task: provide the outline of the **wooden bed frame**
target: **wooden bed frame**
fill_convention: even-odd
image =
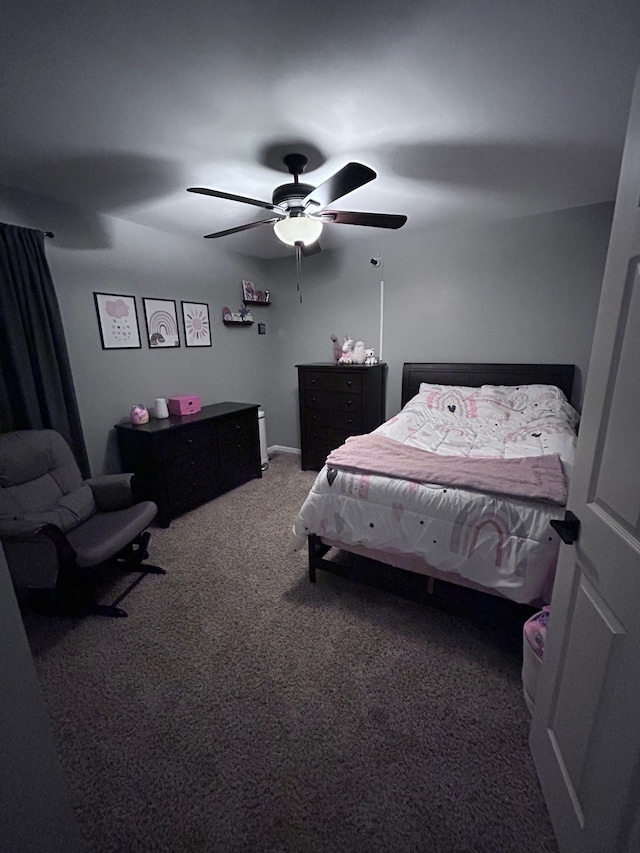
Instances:
[[[309,581],[316,582],[316,569],[321,568],[336,573],[347,574],[357,580],[373,583],[376,587],[412,598],[430,596],[434,591],[434,584],[436,580],[492,595],[505,600],[497,591],[470,582],[455,574],[442,572],[427,565],[420,573],[387,564],[359,555],[348,546],[337,543],[328,544],[315,534],[308,536]],[[417,393],[421,382],[436,384],[478,387],[485,384],[500,385],[548,384],[559,387],[571,403],[572,399],[575,371],[575,366],[568,364],[441,363],[422,363],[410,362],[404,364],[402,379],[402,407]],[[326,556],[331,549],[339,549],[340,555],[327,560]]]

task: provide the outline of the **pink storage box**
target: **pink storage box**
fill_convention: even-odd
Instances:
[[[201,397],[194,395],[182,395],[168,398],[168,408],[171,415],[189,415],[201,411]]]

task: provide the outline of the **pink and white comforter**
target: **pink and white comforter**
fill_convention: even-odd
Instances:
[[[559,505],[526,497],[509,497],[496,491],[484,492],[474,488],[424,482],[335,466],[325,467],[319,474],[294,523],[289,552],[306,547],[306,537],[312,532],[332,541],[387,554],[397,565],[425,562],[439,570],[454,573],[516,601],[530,603],[549,600],[560,542],[548,521],[561,515]],[[566,480],[570,477],[574,457],[578,416],[557,387],[544,385],[461,387],[422,384],[419,393],[396,415],[371,434],[396,441],[399,445],[445,456],[495,460],[558,455]]]

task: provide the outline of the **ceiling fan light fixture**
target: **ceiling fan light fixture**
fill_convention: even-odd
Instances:
[[[320,236],[324,224],[319,220],[310,218],[304,215],[299,216],[289,216],[280,220],[274,224],[274,231],[279,240],[285,244],[291,246],[295,246],[298,242],[306,246],[316,242]]]

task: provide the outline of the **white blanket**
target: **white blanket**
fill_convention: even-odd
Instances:
[[[293,525],[289,552],[306,547],[306,538],[311,532],[338,542],[427,561],[441,571],[453,572],[520,602],[535,602],[548,597],[559,550],[559,540],[548,521],[561,515],[559,507],[529,499],[508,498],[466,489],[339,470],[329,483],[327,467],[320,472]],[[450,388],[438,395],[432,388],[414,397],[399,414],[374,431],[374,435],[386,436],[407,445],[446,455],[511,458],[558,454],[568,477],[571,471],[575,448],[577,415],[558,390],[555,398],[546,392],[525,394],[526,399],[513,406],[514,388],[503,394],[485,388],[455,392],[455,402],[451,402]]]

